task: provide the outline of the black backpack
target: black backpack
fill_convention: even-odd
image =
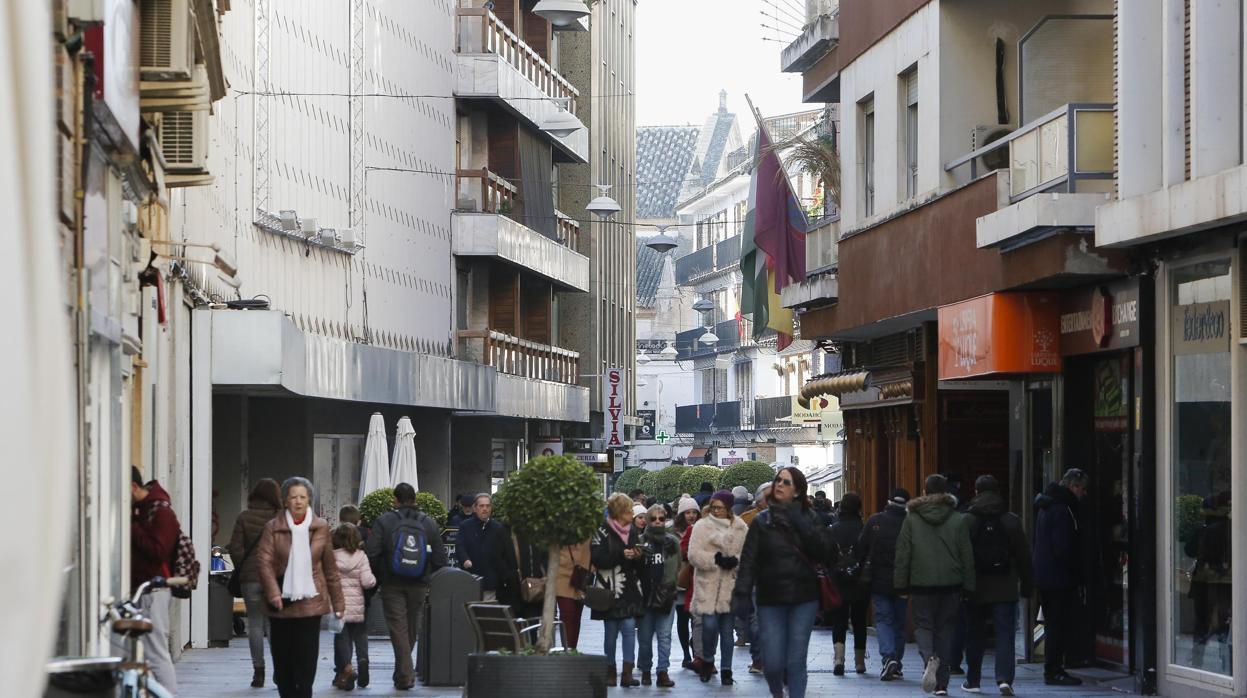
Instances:
[[[1011,542],[1002,514],[993,516],[978,517],[978,523],[971,535],[971,540],[977,574],[991,575],[1007,573],[1011,568]]]

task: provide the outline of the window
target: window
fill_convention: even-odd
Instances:
[[[902,164],[903,189],[906,200],[917,195],[918,148],[918,125],[919,121],[918,90],[918,72],[916,66],[900,76],[901,94],[904,101],[904,107],[901,139],[903,146],[902,156],[904,160]]]
[[[859,140],[859,161],[861,168],[860,176],[863,217],[869,217],[874,215],[875,209],[874,201],[875,187],[875,118],[874,101],[873,95],[859,104],[861,129]]]
[[[747,213],[748,201],[742,201],[734,204],[733,223],[733,235],[743,234],[744,230]]]

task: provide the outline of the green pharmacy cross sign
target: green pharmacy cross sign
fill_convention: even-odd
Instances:
[[[660,444],[665,444],[671,437],[667,435],[665,431],[660,431],[655,438]]]

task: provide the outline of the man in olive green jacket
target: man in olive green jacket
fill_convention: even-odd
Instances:
[[[925,481],[924,496],[910,500],[906,517],[897,541],[894,577],[894,585],[899,595],[909,594],[919,649],[926,665],[923,676],[923,691],[941,696],[947,696],[953,639],[963,597],[974,593],[976,582],[973,553],[966,519],[956,511],[957,500],[947,492],[947,481],[942,475],[931,475]]]

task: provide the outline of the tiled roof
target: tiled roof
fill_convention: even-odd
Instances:
[[[657,292],[661,279],[664,255],[646,246],[644,238],[638,238],[636,245],[636,305],[640,308],[651,308],[655,306]]]
[[[637,218],[643,220],[676,218],[676,206],[698,142],[699,128],[695,126],[655,126],[638,128],[636,134],[637,176]]]

